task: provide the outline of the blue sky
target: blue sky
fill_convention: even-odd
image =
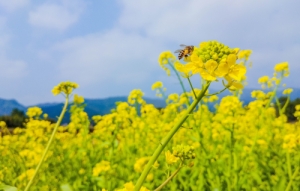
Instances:
[[[157,60],[160,52],[167,50],[174,51],[179,48],[179,44],[198,45],[200,41],[217,40],[231,47],[237,47],[254,50],[252,56],[253,68],[248,71],[248,88],[260,88],[256,80],[263,75],[272,75],[274,65],[279,62],[288,61],[290,65],[291,73],[289,78],[285,81],[289,87],[300,88],[299,78],[300,66],[300,1],[287,1],[267,0],[263,1],[213,0],[208,1],[156,0],[108,0],[99,1],[83,0],[52,0],[46,1],[16,0],[12,1],[0,0],[0,85],[1,89],[0,98],[9,99],[15,99],[26,106],[46,102],[63,102],[63,96],[52,96],[51,89],[61,81],[71,80],[78,83],[81,87],[75,92],[87,98],[103,98],[113,96],[127,96],[132,89],[142,89],[147,97],[154,97],[156,93],[151,90],[152,83],[159,80],[163,82],[169,93],[180,92],[180,87],[175,76],[167,77],[165,73],[159,66]]]

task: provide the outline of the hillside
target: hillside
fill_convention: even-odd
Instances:
[[[96,115],[102,115],[110,113],[111,109],[115,108],[115,102],[127,102],[127,96],[123,96],[121,97],[113,97],[102,99],[85,99],[86,106],[85,110],[90,117]],[[27,107],[19,103],[15,100],[6,100],[0,98],[0,116],[5,115],[9,115],[14,108],[25,112],[29,106]],[[35,105],[42,109],[44,113],[47,113],[49,117],[56,120],[60,113],[63,107],[63,103],[42,103]],[[165,107],[165,101],[161,99],[155,98],[144,98],[146,102],[154,105],[155,107],[160,108]],[[240,99],[246,104],[253,100],[250,93],[255,89],[243,89],[243,94]],[[300,89],[294,89],[291,95],[291,100],[293,100],[300,97]],[[67,112],[64,118],[63,123],[68,123],[70,116],[68,112]],[[231,95],[229,91],[225,91],[219,97],[223,97],[227,95]],[[282,96],[282,90],[280,90],[278,95]],[[213,110],[213,105],[209,104],[210,109]],[[216,91],[210,90],[210,93],[214,93]]]

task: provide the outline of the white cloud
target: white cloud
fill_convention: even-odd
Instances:
[[[157,58],[160,50],[157,49],[157,46],[162,46],[159,42],[134,34],[129,34],[123,33],[117,30],[113,30],[106,33],[100,34],[100,33],[72,39],[66,41],[55,46],[53,54],[62,55],[60,64],[61,76],[70,79],[75,78],[80,84],[89,85],[99,83],[114,83],[119,84],[138,83],[151,77],[150,74],[158,67]]]
[[[81,13],[82,13],[84,6],[80,1],[63,1],[63,3],[61,4],[54,4],[46,3],[41,5],[34,10],[29,13],[29,23],[34,26],[39,27],[61,31],[65,30],[77,22]]]
[[[189,1],[183,2],[179,0],[175,0],[161,1],[157,0],[129,1],[123,0],[122,3],[124,9],[120,18],[120,25],[129,30],[136,30],[144,32],[150,37],[157,37],[168,40],[179,42],[183,40],[190,41],[219,38],[234,40],[234,38],[242,39],[246,36],[251,36],[256,35],[263,41],[266,34],[274,36],[282,32],[287,34],[292,33],[295,35],[289,38],[295,37],[296,32],[299,31],[298,9],[300,3],[296,3],[298,6],[285,2],[275,2],[271,0],[260,2],[256,1],[234,1],[228,0],[221,1],[217,0],[205,1]],[[296,28],[297,30],[292,30]]]
[[[299,36],[300,27],[299,12],[300,2],[287,2],[279,1],[275,2],[271,0],[261,1],[234,1],[230,0],[192,1],[169,0],[165,1],[154,0],[134,1],[120,0],[121,4],[123,8],[119,23],[120,28],[129,31],[133,31],[143,34],[150,39],[154,39],[168,45],[181,44],[189,44],[198,45],[199,42],[203,41],[216,39],[230,46],[253,50],[253,64],[258,66],[255,74],[272,74],[274,65],[282,61],[289,61],[291,69],[299,68],[298,63],[300,57],[297,51],[300,47]],[[290,80],[293,86],[299,86],[295,80]],[[294,79],[298,76],[292,76],[293,70],[289,79]],[[252,84],[257,84],[256,79]]]
[[[0,69],[1,67],[0,74],[0,78],[2,82],[8,82],[5,80],[18,80],[25,76],[27,73],[27,66],[25,62],[20,60],[9,60],[2,55],[0,57]]]
[[[29,3],[29,0],[0,0],[0,7],[1,7],[6,11],[14,11],[25,6]]]
[[[288,9],[281,9],[283,3],[275,3],[271,0],[257,3],[235,1],[219,1],[215,0],[203,2],[197,1],[190,1],[183,3],[179,0],[173,0],[161,1],[157,0],[129,1],[122,0],[123,8],[117,25],[104,33],[93,34],[64,41],[55,47],[56,55],[60,55],[60,65],[61,75],[69,79],[74,79],[84,86],[109,83],[126,85],[127,84],[147,82],[156,80],[152,75],[154,71],[159,70],[157,59],[159,53],[171,44],[192,44],[197,45],[200,41],[216,39],[231,46],[238,46],[242,48],[253,49],[254,65],[259,63],[260,72],[263,76],[264,68],[271,69],[265,73],[272,73],[273,65],[284,60],[290,61],[291,67],[296,65],[295,61],[299,60],[297,54],[288,53],[288,46],[292,46],[291,40],[296,38],[299,24],[297,9],[290,5]],[[286,50],[278,50],[279,47],[286,47]],[[176,49],[177,47],[168,49]]]

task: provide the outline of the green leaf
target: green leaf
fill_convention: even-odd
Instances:
[[[62,191],[73,191],[73,190],[69,184],[67,183],[68,184],[63,184],[60,186]]]
[[[16,191],[19,190],[15,187],[7,185],[0,185],[0,191]]]

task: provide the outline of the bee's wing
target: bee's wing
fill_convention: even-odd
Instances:
[[[180,44],[181,47],[186,47],[188,45]]]
[[[178,53],[181,52],[181,49],[179,49],[174,52],[174,53]]]

